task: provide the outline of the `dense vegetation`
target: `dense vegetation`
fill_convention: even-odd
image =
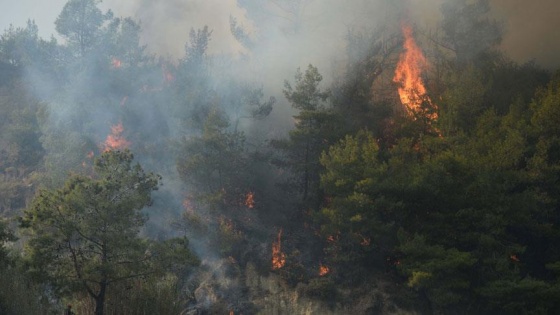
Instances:
[[[428,89],[419,112],[409,115],[401,109],[394,82],[383,82],[383,73],[392,73],[403,43],[400,32],[385,42],[383,32],[349,33],[345,70],[327,87],[317,66],[295,69],[294,78],[286,80],[281,95],[267,96],[261,85],[237,73],[249,65],[249,57],[213,56],[206,52],[213,33],[207,28],[191,30],[183,58],[171,61],[148,54],[139,41],[141,29],[136,21],[101,12],[95,0],[69,0],[55,23],[64,44],[39,38],[36,24],[6,30],[0,39],[0,314],[47,314],[60,311],[68,302],[80,313],[111,314],[178,314],[194,301],[185,293],[189,277],[199,263],[192,250],[204,260],[228,259],[241,269],[250,261],[263,274],[271,272],[271,243],[282,236],[283,267],[273,269],[290,285],[309,284],[306,295],[336,301],[338,288],[356,289],[378,281],[391,282],[388,293],[397,305],[426,314],[557,314],[560,307],[560,76],[531,63],[517,64],[496,49],[503,30],[486,17],[488,1],[444,1],[441,29],[433,35],[415,32],[433,66],[423,74]],[[275,130],[274,108],[286,105],[293,109],[293,128],[285,133]],[[254,312],[248,300],[214,311]],[[232,20],[232,33],[250,49],[246,32]],[[380,95],[379,85],[394,89],[393,96]]]

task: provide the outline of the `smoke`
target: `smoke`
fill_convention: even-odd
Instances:
[[[526,62],[531,60],[535,60],[537,64],[552,69],[560,68],[560,39],[558,36],[558,29],[560,29],[560,1],[554,0],[536,0],[532,1],[514,0],[491,0],[495,17],[504,21],[506,30],[501,47],[511,58],[518,62]]]
[[[203,28],[206,24],[213,30],[212,37],[212,43],[209,48],[209,53],[236,53],[242,51],[243,47],[234,39],[229,29],[229,16],[234,16],[249,27],[248,21],[244,18],[245,12],[237,5],[236,0],[222,0],[218,1],[196,0],[189,1],[173,0],[107,0],[102,3],[101,7],[112,10],[116,16],[131,17],[140,22],[142,27],[142,41],[147,44],[150,51],[159,55],[170,56],[178,58],[184,54],[185,43],[189,40],[189,30]]]
[[[283,80],[291,80],[297,68],[305,69],[309,63],[317,66],[324,78],[324,88],[342,72],[346,63],[346,37],[349,31],[368,33],[381,28],[386,35],[398,34],[402,20],[425,29],[436,29],[441,18],[440,7],[446,0],[210,0],[104,0],[99,6],[104,11],[111,9],[117,17],[131,17],[142,24],[141,43],[147,45],[147,50],[174,62],[185,56],[185,48],[191,29],[200,29],[207,25],[213,31],[207,52],[212,56],[212,63],[210,88],[219,92],[221,99],[232,100],[228,106],[232,107],[241,84],[263,88],[265,99],[272,95],[278,99],[272,115],[265,123],[271,132],[262,132],[264,126],[258,126],[261,136],[268,139],[277,138],[294,125],[291,118],[293,111],[282,97]],[[105,86],[105,80],[92,72],[69,71],[72,80],[63,97],[50,102],[51,118],[61,124],[76,120],[81,116],[95,117],[82,127],[83,132],[93,136],[92,142],[98,143],[104,139],[112,125],[122,120],[126,127],[141,123],[146,132],[137,138],[161,135],[164,125],[171,129],[177,126],[169,123],[174,117],[152,104],[166,104],[166,98],[151,92],[138,92],[144,84],[150,89],[161,89],[161,71],[155,69],[151,79],[144,79],[145,83],[131,82],[130,92]],[[560,4],[552,0],[538,0],[538,5],[506,0],[491,0],[493,18],[505,21],[506,31],[502,47],[516,61],[524,62],[534,57],[539,64],[550,67],[559,66],[560,42],[552,31],[557,25],[556,17],[560,11]],[[54,22],[67,0],[34,3],[29,0],[23,0],[9,6],[2,13],[2,21],[14,21],[16,26],[23,26],[27,18],[36,19],[41,36],[54,33]],[[46,95],[57,89],[53,82],[44,79],[37,70],[27,69],[30,78],[37,94]],[[241,42],[231,33],[230,21],[235,21],[245,39]],[[252,122],[243,119],[240,126],[243,130],[250,130]],[[168,156],[169,169],[173,169],[173,160]],[[176,130],[167,130],[167,135],[177,135]],[[120,76],[120,70],[114,70],[113,75]],[[79,104],[90,104],[86,110]],[[157,165],[158,161],[153,160],[149,166]],[[140,139],[130,139],[136,144]],[[76,155],[75,161],[83,157]],[[92,65],[97,58],[92,58]]]
[[[184,47],[191,29],[199,29],[207,25],[213,31],[209,49],[209,54],[229,54],[250,56],[253,61],[253,67],[260,67],[264,76],[265,82],[282,83],[284,79],[291,77],[297,67],[305,67],[311,62],[324,72],[330,72],[345,54],[345,36],[350,29],[366,31],[381,26],[389,28],[398,26],[400,18],[405,14],[423,25],[434,25],[439,14],[438,6],[441,1],[436,0],[424,1],[356,0],[351,2],[340,0],[267,0],[194,0],[190,1],[168,0],[107,0],[102,3],[103,9],[112,9],[116,16],[130,16],[142,23],[142,42],[148,46],[148,50],[162,56],[169,56],[176,59],[184,56]],[[235,19],[237,25],[242,27],[254,45],[246,48],[236,40],[230,29],[230,18]]]
[[[342,38],[348,29],[369,28],[373,25],[390,26],[401,16],[406,15],[418,26],[435,29],[441,16],[439,9],[444,0],[356,0],[352,1],[334,0],[271,0],[267,1],[245,0],[105,0],[100,5],[104,10],[112,9],[116,16],[132,17],[142,22],[142,39],[150,51],[164,56],[181,57],[191,28],[197,29],[207,25],[213,30],[212,39],[209,49],[210,53],[249,53],[246,49],[235,40],[230,31],[229,18],[234,17],[253,37],[261,40],[259,48],[264,52],[268,51],[270,58],[261,61],[277,65],[273,70],[285,69],[280,61],[289,59],[292,73],[297,66],[313,63],[325,72],[330,68],[329,58],[340,55],[344,45]],[[533,1],[513,0],[491,0],[493,18],[503,22],[506,30],[501,47],[508,55],[518,62],[534,60],[540,65],[549,68],[560,68],[560,41],[556,35],[560,22],[560,2],[555,0],[537,0]],[[0,11],[0,30],[6,30],[11,23],[16,27],[24,27],[28,19],[34,20],[39,27],[40,37],[47,38],[56,34],[54,22],[67,0],[38,1],[23,0],[3,5]],[[293,35],[295,27],[299,33],[288,40],[286,36]]]
[[[105,0],[100,5],[101,11],[112,10],[117,17],[131,17],[141,24],[140,42],[146,45],[148,51],[176,63],[185,56],[185,48],[191,29],[202,29],[206,24],[213,33],[208,48],[212,62],[209,86],[231,114],[239,104],[239,92],[241,84],[263,89],[264,99],[274,95],[279,101],[275,106],[271,117],[258,128],[262,138],[269,140],[293,127],[292,110],[282,96],[281,90],[286,79],[291,81],[297,68],[304,70],[309,63],[315,65],[324,77],[323,89],[342,72],[346,63],[346,37],[350,30],[367,34],[380,29],[387,35],[400,34],[401,21],[429,30],[438,29],[441,18],[440,6],[447,0],[156,0]],[[133,77],[138,81],[130,82],[131,75],[122,70],[112,69],[109,80],[88,69],[102,68],[97,55],[77,66],[76,72],[66,69],[71,82],[61,91],[37,70],[27,68],[27,73],[41,99],[50,98],[49,107],[52,121],[48,128],[56,129],[57,133],[47,129],[45,134],[52,134],[43,141],[53,163],[58,163],[64,171],[84,160],[87,152],[101,142],[110,131],[111,125],[121,122],[135,132],[124,135],[133,143],[134,151],[144,168],[162,173],[165,184],[154,196],[155,206],[160,208],[151,217],[151,236],[159,237],[159,233],[170,233],[169,222],[181,211],[185,188],[177,174],[173,153],[158,149],[165,146],[160,140],[171,138],[179,134],[173,111],[167,107],[172,101],[167,85],[162,80],[162,68],[154,68],[147,78]],[[537,0],[530,3],[519,0],[491,0],[492,9],[491,17],[503,21],[507,28],[501,48],[516,61],[523,62],[533,58],[540,64],[547,67],[560,67],[560,41],[555,33],[559,26],[560,4],[557,0]],[[40,36],[48,38],[54,32],[54,22],[67,0],[40,1],[22,0],[4,6],[0,15],[2,23],[13,22],[15,26],[24,26],[27,19],[34,19],[39,27]],[[192,237],[192,245],[196,252],[210,261],[217,260],[216,246],[209,246],[208,240]],[[245,39],[241,41],[232,34],[230,22],[234,20]],[[253,121],[243,120],[239,129],[250,130]],[[220,279],[222,266],[209,267]],[[68,137],[72,142],[60,143],[59,138]],[[193,101],[181,99],[180,107]]]
[[[278,101],[270,118],[257,127],[262,139],[278,138],[293,126],[291,106],[282,98],[282,88],[286,79],[291,81],[297,68],[305,69],[309,63],[317,66],[324,78],[324,89],[345,70],[347,43],[345,39],[350,30],[367,34],[380,29],[389,36],[399,34],[401,21],[426,29],[436,29],[441,18],[440,7],[446,0],[207,0],[105,0],[99,5],[102,11],[112,10],[117,17],[131,17],[141,23],[141,43],[147,45],[148,51],[175,62],[185,56],[185,48],[191,29],[200,29],[207,25],[213,31],[207,52],[212,56],[211,79],[210,86],[230,108],[228,113],[235,111],[235,100],[241,83],[263,89],[265,99],[273,95]],[[141,124],[146,131],[130,141],[136,144],[151,136],[162,135],[166,125],[167,136],[178,134],[170,114],[152,104],[166,104],[168,100],[154,92],[138,92],[142,84],[131,83],[130,93],[103,85],[106,80],[86,71],[80,76],[70,71],[72,82],[62,98],[50,102],[51,118],[57,124],[65,124],[82,116],[95,117],[82,127],[84,134],[93,135],[91,141],[97,143],[103,140],[113,125],[122,120],[126,127]],[[521,1],[491,0],[493,18],[504,21],[507,30],[501,47],[517,61],[523,62],[534,57],[539,64],[551,67],[559,65],[560,42],[551,31],[559,22],[555,21],[560,5],[552,0],[539,0],[539,5],[521,3]],[[3,21],[13,21],[18,26],[29,17],[36,20],[41,35],[54,32],[54,22],[67,0],[50,1],[49,5],[23,0],[3,11]],[[31,81],[36,82],[35,90],[44,95],[57,89],[31,68],[27,70]],[[161,89],[161,71],[155,69],[151,79],[144,79],[149,89]],[[233,35],[229,25],[233,19],[246,40],[240,41]],[[248,131],[255,122],[246,119],[240,122],[240,129]],[[174,183],[167,185],[170,196],[181,189]],[[166,157],[170,174],[174,172],[172,157]],[[159,161],[154,157],[147,167],[157,166]],[[120,76],[120,70],[115,70],[112,75]],[[75,156],[75,160],[83,159],[82,154]],[[79,104],[90,104],[86,110]],[[82,92],[92,90],[90,96]]]

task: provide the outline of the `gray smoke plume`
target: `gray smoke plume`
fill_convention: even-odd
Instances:
[[[294,65],[288,67],[291,71],[297,67],[312,63],[325,71],[333,56],[339,55],[344,44],[342,38],[349,28],[365,29],[381,25],[386,26],[397,23],[400,16],[406,14],[417,26],[434,29],[442,15],[439,10],[444,0],[354,0],[350,1],[338,0],[173,0],[104,0],[100,7],[113,10],[116,16],[131,17],[142,22],[142,41],[147,44],[149,50],[164,56],[181,57],[191,28],[197,29],[207,25],[213,30],[212,39],[209,49],[210,53],[248,53],[247,49],[234,39],[230,31],[230,16],[254,38],[260,38],[260,51],[269,54],[268,59],[264,53],[260,58],[274,70],[286,69],[281,61],[288,60]],[[550,68],[559,67],[560,41],[556,34],[560,21],[560,2],[555,0],[491,0],[493,18],[503,22],[506,31],[501,47],[515,61],[524,62],[534,59],[538,64]],[[6,30],[11,23],[16,27],[24,27],[28,19],[34,20],[39,27],[39,33],[44,39],[56,34],[53,23],[67,0],[38,1],[28,0],[13,1],[1,0],[0,5],[0,30]]]
[[[560,28],[560,1],[554,0],[536,0],[532,1],[514,0],[492,0],[493,12],[496,17],[505,21],[505,35],[501,47],[514,60],[520,62],[526,62],[534,59],[537,64],[552,69],[560,68],[560,39],[557,32]]]

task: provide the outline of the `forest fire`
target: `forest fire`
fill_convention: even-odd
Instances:
[[[422,80],[421,75],[427,65],[427,61],[421,50],[417,44],[412,34],[412,28],[407,25],[402,25],[402,31],[405,38],[404,45],[404,51],[400,56],[399,61],[395,70],[393,81],[398,84],[398,92],[401,102],[406,109],[408,114],[412,116],[422,112],[422,103],[427,102],[430,107],[434,106],[426,95],[427,90]],[[429,114],[427,118],[434,120],[437,119],[437,113]]]
[[[183,200],[182,204],[184,209],[186,213],[193,214],[194,214],[194,207],[192,201],[188,198],[187,198]]]
[[[254,193],[252,192],[248,192],[246,195],[245,201],[244,203],[246,207],[250,209],[254,208],[255,203],[254,198]]]
[[[95,155],[96,154],[92,151],[89,151],[86,155],[87,160],[82,161],[81,166],[84,168],[88,168],[88,166],[91,166],[91,163]]]
[[[121,60],[120,60],[116,58],[112,58],[111,63],[111,67],[115,69],[121,68],[122,64]]]
[[[175,79],[173,75],[168,69],[165,65],[162,65],[162,71],[163,79],[165,83],[171,83]]]
[[[125,139],[122,134],[124,130],[122,122],[117,123],[119,124],[111,126],[111,134],[108,135],[103,145],[104,146],[103,151],[106,152],[112,150],[119,150],[127,148],[131,143]]]
[[[323,276],[327,275],[330,271],[330,268],[329,267],[322,264],[320,264],[319,267],[319,276]]]
[[[360,245],[365,246],[369,246],[371,243],[371,238],[361,236],[362,238],[362,242],[361,240]]]
[[[277,240],[277,242],[273,242],[272,245],[272,270],[276,270],[281,268],[285,265],[286,259],[285,260],[285,255],[281,250],[281,243],[282,229],[280,229],[278,233]]]

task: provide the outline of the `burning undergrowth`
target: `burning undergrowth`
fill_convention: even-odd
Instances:
[[[345,186],[350,179],[344,178],[337,182],[335,191],[363,189],[344,202],[333,202],[336,196],[326,195],[322,175],[326,151],[360,130],[372,131],[368,164],[379,156],[389,159],[397,145],[397,138],[412,137],[411,154],[421,155],[423,147],[418,139],[439,133],[441,90],[433,89],[429,81],[439,67],[418,38],[422,33],[426,41],[436,41],[412,23],[397,25],[402,18],[405,5],[383,2],[385,26],[371,32],[372,19],[365,4],[358,16],[365,16],[363,30],[372,36],[363,36],[337,24],[343,18],[331,18],[332,24],[320,23],[321,13],[333,13],[315,1],[271,1],[261,8],[259,1],[227,2],[247,16],[229,18],[232,36],[224,41],[224,32],[201,26],[183,34],[188,37],[182,56],[176,58],[151,56],[140,42],[141,26],[131,19],[117,19],[104,15],[89,46],[81,46],[68,35],[68,45],[43,43],[57,80],[44,80],[51,72],[35,69],[29,79],[48,109],[41,116],[41,143],[46,152],[44,169],[52,177],[52,187],[70,171],[86,174],[95,156],[105,151],[130,149],[143,167],[163,175],[163,185],[155,195],[149,227],[144,233],[155,240],[184,234],[203,262],[201,267],[184,280],[188,299],[187,314],[226,313],[234,314],[281,311],[299,313],[297,307],[313,305],[310,299],[328,301],[326,310],[317,305],[317,313],[369,309],[379,313],[392,303],[378,289],[363,290],[364,302],[354,310],[350,306],[352,297],[345,287],[373,281],[382,268],[388,274],[396,272],[401,264],[384,240],[372,230],[377,227],[371,204],[379,200],[381,212],[385,211],[385,199],[366,200],[367,194],[377,188],[368,186],[374,179],[361,181],[351,188]],[[355,16],[352,4],[330,1],[342,16]],[[236,40],[236,52],[217,52],[213,43]],[[349,212],[368,209],[353,216],[337,215],[335,207],[347,207]],[[315,67],[310,65],[305,73],[297,69],[310,63],[319,64],[326,81]],[[346,31],[350,33],[346,45],[335,38]],[[296,72],[294,86],[281,81],[292,76]],[[399,204],[382,214],[389,216],[403,205]],[[165,34],[159,34],[158,42],[167,41]],[[263,17],[275,15],[274,24]],[[281,54],[277,51],[280,44],[287,49]],[[340,57],[334,61],[330,59],[335,52]]]
[[[237,314],[248,314],[255,313],[256,309],[254,304],[249,299],[247,286],[243,281],[245,277],[242,274],[240,267],[233,257],[214,261],[203,261],[200,269],[193,274],[185,285],[188,302],[186,309],[186,314],[212,314],[233,312]]]

